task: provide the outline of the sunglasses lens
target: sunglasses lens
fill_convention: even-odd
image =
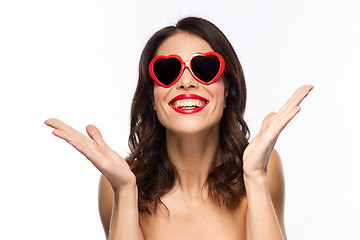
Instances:
[[[180,72],[181,68],[181,62],[176,58],[171,58],[165,59],[161,58],[155,61],[153,68],[154,72],[154,74],[156,77],[162,84],[167,85],[171,84],[178,76]]]
[[[205,56],[197,56],[193,58],[191,62],[191,66],[192,70],[196,76],[200,79],[205,82],[211,82],[215,78],[218,73],[220,69],[220,61],[218,57],[214,55],[209,55]]]

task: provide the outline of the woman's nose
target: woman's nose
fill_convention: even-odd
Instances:
[[[199,83],[192,75],[189,70],[190,69],[185,68],[182,74],[182,75],[178,81],[177,80],[176,87],[178,89],[188,89],[197,88],[199,87]]]

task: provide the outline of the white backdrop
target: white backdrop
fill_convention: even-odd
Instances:
[[[86,125],[92,123],[99,127],[107,143],[122,155],[126,156],[131,99],[136,85],[139,56],[147,39],[157,30],[187,16],[201,16],[213,22],[227,35],[237,52],[244,68],[248,89],[248,102],[246,116],[254,137],[262,120],[269,112],[278,110],[296,88],[304,84],[313,84],[315,88],[301,105],[302,111],[288,126],[280,137],[276,146],[282,158],[286,177],[286,228],[289,239],[360,239],[358,231],[360,224],[360,186],[358,149],[360,132],[359,124],[360,36],[360,4],[357,0],[330,1],[311,0],[205,1],[116,1],[84,0],[34,1],[5,0],[0,3],[0,114],[1,157],[0,239],[105,239],[97,209],[97,188],[99,173],[84,157],[64,141],[53,136],[50,128],[42,123],[47,119],[55,116],[84,133]]]

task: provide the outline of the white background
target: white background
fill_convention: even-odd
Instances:
[[[50,128],[42,123],[47,119],[55,116],[84,133],[86,125],[92,123],[99,127],[107,143],[122,155],[126,157],[131,99],[136,85],[139,56],[148,38],[159,28],[176,23],[178,19],[188,16],[204,17],[216,24],[227,36],[237,52],[244,68],[248,89],[248,102],[246,116],[254,138],[263,118],[270,112],[278,110],[296,88],[304,84],[313,84],[315,88],[301,105],[302,110],[281,135],[276,146],[282,158],[286,177],[286,226],[289,239],[360,239],[358,231],[360,224],[360,186],[358,149],[360,132],[359,128],[360,34],[360,4],[357,0],[333,1],[306,0],[298,1],[279,0],[273,1],[187,1],[110,1],[90,0],[28,1],[7,0],[0,2],[0,142],[0,195],[0,239],[105,239],[97,209],[97,188],[99,173],[84,157],[64,141],[53,136]]]

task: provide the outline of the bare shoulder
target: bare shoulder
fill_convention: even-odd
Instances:
[[[103,175],[101,175],[99,183],[99,189],[98,198],[99,210],[100,216],[104,230],[105,232],[107,238],[109,234],[110,222],[112,213],[113,203],[113,191],[110,184],[107,180]]]
[[[279,153],[274,149],[270,158],[267,171],[268,181],[269,190],[271,198],[276,214],[284,236],[286,237],[285,231],[284,220],[285,195],[285,183],[283,170],[282,163]]]

